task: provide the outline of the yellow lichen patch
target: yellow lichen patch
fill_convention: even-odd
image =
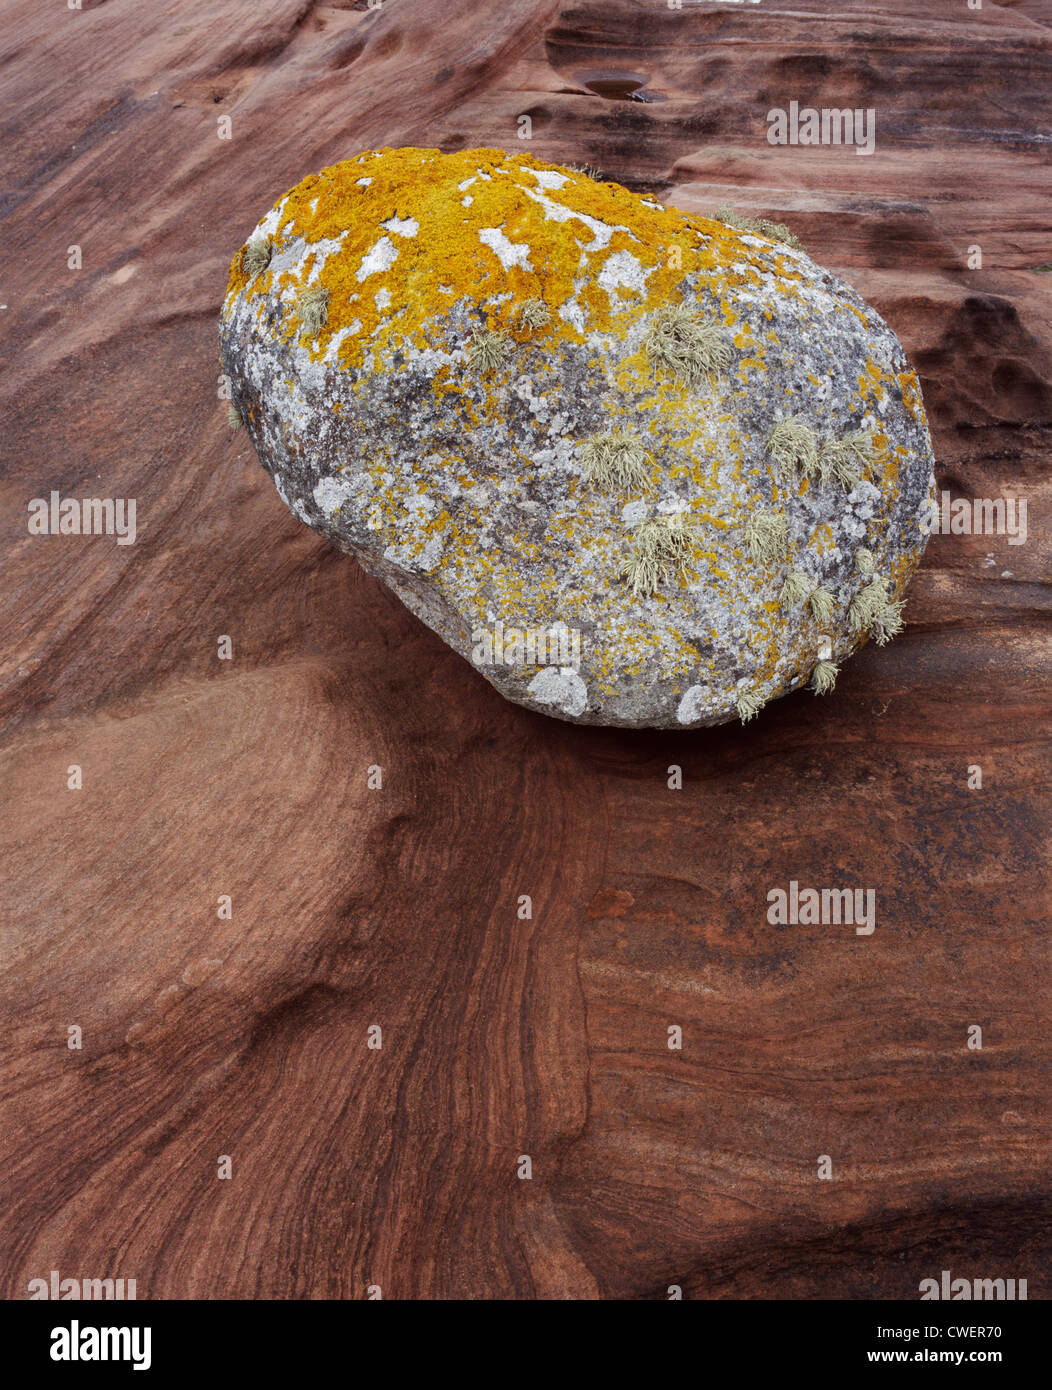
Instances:
[[[922,426],[927,427],[927,422],[917,378],[915,372],[911,370],[897,375],[896,381],[900,389],[905,407]]]
[[[830,551],[835,546],[835,540],[832,528],[828,523],[823,523],[815,528],[809,540],[807,547],[820,557]]]
[[[438,346],[424,330],[460,296],[489,304],[488,327],[521,337],[521,304],[540,300],[553,312],[553,335],[577,342],[583,336],[570,320],[580,313],[590,331],[621,333],[627,314],[650,311],[676,300],[688,275],[722,294],[723,322],[733,327],[738,317],[727,291],[756,277],[770,264],[722,224],[655,207],[615,184],[597,184],[530,157],[487,148],[446,155],[427,149],[384,149],[338,164],[306,178],[284,198],[273,240],[278,251],[298,242],[326,244],[327,253],[316,283],[329,291],[330,316],[312,351],[323,356],[333,336],[359,325],[340,340],[339,359],[348,365],[360,365],[367,349],[383,357],[402,343],[422,348]],[[228,294],[254,297],[273,288],[267,276],[247,277],[240,251],[232,263]],[[566,176],[556,189],[537,179],[537,173]],[[291,271],[278,275],[279,290],[295,288]],[[667,254],[674,242],[680,256]]]

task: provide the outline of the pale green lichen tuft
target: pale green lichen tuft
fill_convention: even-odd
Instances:
[[[605,181],[605,176],[602,170],[595,166],[588,164],[577,165],[577,164],[564,166],[574,172],[580,174],[596,182],[601,182]]]
[[[651,481],[650,472],[653,461],[639,438],[625,429],[594,434],[582,442],[580,458],[584,478],[604,491],[640,491],[647,487]]]
[[[741,723],[745,724],[755,717],[767,702],[754,692],[743,691],[739,692],[736,698],[736,707]]]
[[[868,549],[860,548],[855,554],[854,561],[856,569],[863,575],[872,575],[874,571],[874,556]]]
[[[818,466],[822,483],[828,482],[832,476],[850,491],[880,460],[881,455],[875,443],[872,432],[863,430],[854,432],[839,440],[826,440],[819,453]]]
[[[252,277],[267,269],[271,261],[273,250],[273,244],[269,237],[260,237],[250,240],[243,251],[242,260],[242,267],[247,277]]]
[[[754,233],[782,243],[794,249],[804,250],[803,245],[786,224],[778,223],[766,218],[753,218],[736,212],[726,206],[722,206],[713,213],[713,219],[736,230]]]
[[[831,620],[835,611],[835,599],[829,591],[821,587],[815,587],[809,595],[808,602],[811,613],[816,621],[826,623]]]
[[[670,582],[677,577],[682,580],[686,578],[696,534],[693,525],[683,513],[644,520],[635,526],[631,552],[619,576],[629,581],[633,594],[653,597],[661,584]]]
[[[757,562],[768,563],[781,558],[785,551],[787,542],[787,522],[784,514],[769,511],[752,514],[745,527],[745,538],[752,559]]]
[[[887,592],[886,581],[880,577],[876,577],[858,591],[849,605],[848,616],[851,630],[856,632],[868,630],[878,645],[883,646],[903,629],[902,611],[905,604],[890,600]]]
[[[227,420],[230,430],[235,431],[243,427],[244,421],[236,405],[232,403],[228,405]]]
[[[548,325],[551,321],[551,313],[547,305],[542,299],[525,299],[520,306],[518,321],[518,325],[521,331],[533,332]]]
[[[816,695],[823,695],[830,692],[834,689],[838,673],[838,667],[833,661],[823,659],[817,663],[812,674],[811,687]]]
[[[297,310],[302,331],[311,337],[317,337],[328,321],[329,305],[329,290],[323,287],[315,286],[306,290],[298,299]]]
[[[902,614],[904,607],[904,601],[889,601],[887,607],[873,618],[870,628],[870,633],[877,645],[883,647],[902,631],[904,624]]]
[[[753,230],[754,219],[738,213],[723,204],[712,213],[712,219],[737,230]]]
[[[794,473],[799,472],[804,478],[811,478],[818,465],[818,450],[813,432],[800,418],[794,416],[777,423],[771,431],[767,441],[767,450],[778,464],[783,482],[793,482]]]
[[[511,348],[511,341],[505,333],[481,328],[474,328],[466,350],[469,363],[475,369],[482,372],[492,371],[504,362]]]
[[[653,320],[644,340],[645,351],[652,362],[691,386],[695,386],[725,369],[731,359],[731,351],[720,328],[713,322],[703,320],[684,304],[666,306]]]
[[[782,585],[778,600],[780,607],[784,610],[788,610],[806,598],[811,588],[811,582],[806,574],[799,571],[791,571]]]
[[[849,627],[856,633],[868,628],[874,617],[885,608],[888,602],[885,581],[879,577],[875,577],[871,582],[859,589],[850,602],[848,610]]]

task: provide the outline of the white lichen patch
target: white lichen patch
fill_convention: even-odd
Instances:
[[[412,238],[416,236],[419,230],[419,223],[413,218],[403,218],[393,217],[381,223],[383,227],[395,234],[407,238]]]
[[[556,707],[565,715],[576,718],[586,710],[588,701],[587,687],[583,679],[572,669],[547,667],[538,673],[527,687],[527,693],[539,704]]]
[[[286,200],[282,198],[266,215],[258,224],[250,240],[258,238],[272,239],[277,231],[284,210]]]
[[[506,270],[516,266],[532,270],[529,260],[530,246],[510,241],[500,228],[481,228],[478,233],[479,241],[496,254],[502,266]]]
[[[371,275],[388,270],[395,262],[399,253],[389,237],[385,236],[378,240],[363,259],[357,273],[357,279],[360,283]]]
[[[355,500],[359,490],[351,480],[339,476],[322,478],[313,490],[313,498],[318,509],[325,514],[329,515]]]
[[[645,294],[647,278],[652,274],[653,270],[645,271],[638,258],[627,251],[618,251],[609,256],[604,263],[597,277],[597,284],[611,296],[620,289],[628,289],[641,296]]]
[[[585,313],[583,308],[574,298],[563,303],[558,310],[558,316],[580,333],[584,333],[586,325]]]
[[[568,176],[553,170],[529,170],[536,181],[541,187],[549,189],[558,189],[570,181]]]
[[[676,711],[677,722],[682,725],[694,725],[701,721],[710,710],[713,704],[711,692],[705,687],[699,685],[695,685],[688,688],[684,693],[678,704]]]

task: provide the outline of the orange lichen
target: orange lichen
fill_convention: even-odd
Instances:
[[[329,251],[316,282],[330,292],[330,315],[314,351],[323,356],[333,336],[357,322],[359,327],[340,342],[339,359],[347,365],[360,365],[367,349],[382,355],[401,343],[435,347],[430,322],[464,292],[479,303],[508,296],[488,317],[487,327],[523,338],[520,309],[525,301],[541,301],[551,309],[557,336],[577,342],[584,336],[557,311],[571,301],[580,307],[589,331],[621,332],[630,315],[676,301],[689,275],[720,296],[723,321],[732,328],[739,316],[726,291],[770,268],[771,245],[763,257],[720,223],[653,206],[616,184],[599,184],[527,155],[482,148],[450,154],[412,148],[374,151],[304,178],[282,201],[273,243],[280,250],[303,238],[308,245],[339,242],[339,250]],[[646,292],[608,292],[582,269],[582,257],[600,254],[603,260],[625,251],[642,266]],[[250,280],[240,251],[232,264],[228,292],[250,297],[272,290],[271,273]],[[498,230],[522,260],[508,266],[478,235],[482,229]],[[533,176],[537,171],[566,175],[559,189],[546,188]],[[277,276],[278,290],[293,284],[291,271]],[[605,224],[600,248],[590,220]],[[546,205],[553,197],[562,211],[550,218]],[[377,292],[387,290],[388,302],[377,305]],[[673,242],[680,248],[678,258],[667,254]],[[375,249],[384,238],[389,245],[378,256]],[[398,232],[413,223],[413,236]],[[729,273],[732,262],[744,268]]]

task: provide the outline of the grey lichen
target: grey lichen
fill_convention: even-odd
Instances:
[[[695,530],[688,517],[681,513],[644,520],[635,527],[631,552],[621,572],[621,577],[627,579],[634,595],[653,596],[662,584],[686,577],[695,539]]]
[[[850,491],[879,461],[881,456],[871,431],[860,429],[838,440],[832,439],[824,442],[819,453],[818,466],[822,482],[828,482],[832,476]]]
[[[736,709],[742,724],[747,723],[758,714],[766,702],[754,692],[741,690],[736,697]]]
[[[606,491],[641,491],[650,484],[653,460],[638,437],[628,430],[619,429],[594,434],[583,441],[580,456],[583,478]]]
[[[872,552],[865,548],[861,548],[855,552],[854,560],[855,566],[859,573],[866,575],[872,575],[874,571],[874,566],[875,562]]]
[[[713,322],[705,321],[686,305],[668,305],[653,320],[644,340],[645,351],[652,362],[691,386],[696,386],[726,368],[731,359],[731,351],[720,328]]]
[[[831,660],[823,659],[817,663],[812,674],[811,687],[816,695],[821,695],[832,692],[835,686],[838,673],[838,666]]]
[[[481,372],[493,371],[504,362],[511,348],[511,340],[504,332],[474,327],[466,350],[468,361],[473,368]]]
[[[297,310],[302,331],[311,337],[316,337],[327,323],[329,306],[329,290],[319,286],[313,286],[304,291],[297,303]]]
[[[267,269],[270,263],[273,251],[273,244],[269,237],[260,237],[250,240],[243,251],[242,260],[242,268],[247,276],[252,277]]]
[[[713,219],[736,230],[754,233],[787,245],[795,249],[804,250],[803,245],[786,224],[778,223],[766,218],[754,218],[738,213],[726,206],[721,206],[712,214]]]
[[[787,542],[787,521],[783,514],[770,511],[754,513],[749,519],[745,528],[745,539],[754,562],[769,563],[780,559],[784,554]]]
[[[818,447],[813,432],[800,417],[794,416],[778,422],[771,431],[767,441],[767,450],[778,464],[783,482],[791,483],[797,471],[806,479],[812,476],[818,465]]]
[[[799,571],[791,571],[781,587],[778,601],[781,608],[787,611],[806,598],[812,586],[810,580],[807,575]]]
[[[815,587],[809,595],[808,602],[811,613],[815,620],[824,623],[830,622],[835,611],[835,601],[833,595],[821,587]]]
[[[551,313],[546,303],[540,299],[526,299],[520,306],[518,321],[519,328],[523,331],[533,332],[548,325],[551,321]]]

